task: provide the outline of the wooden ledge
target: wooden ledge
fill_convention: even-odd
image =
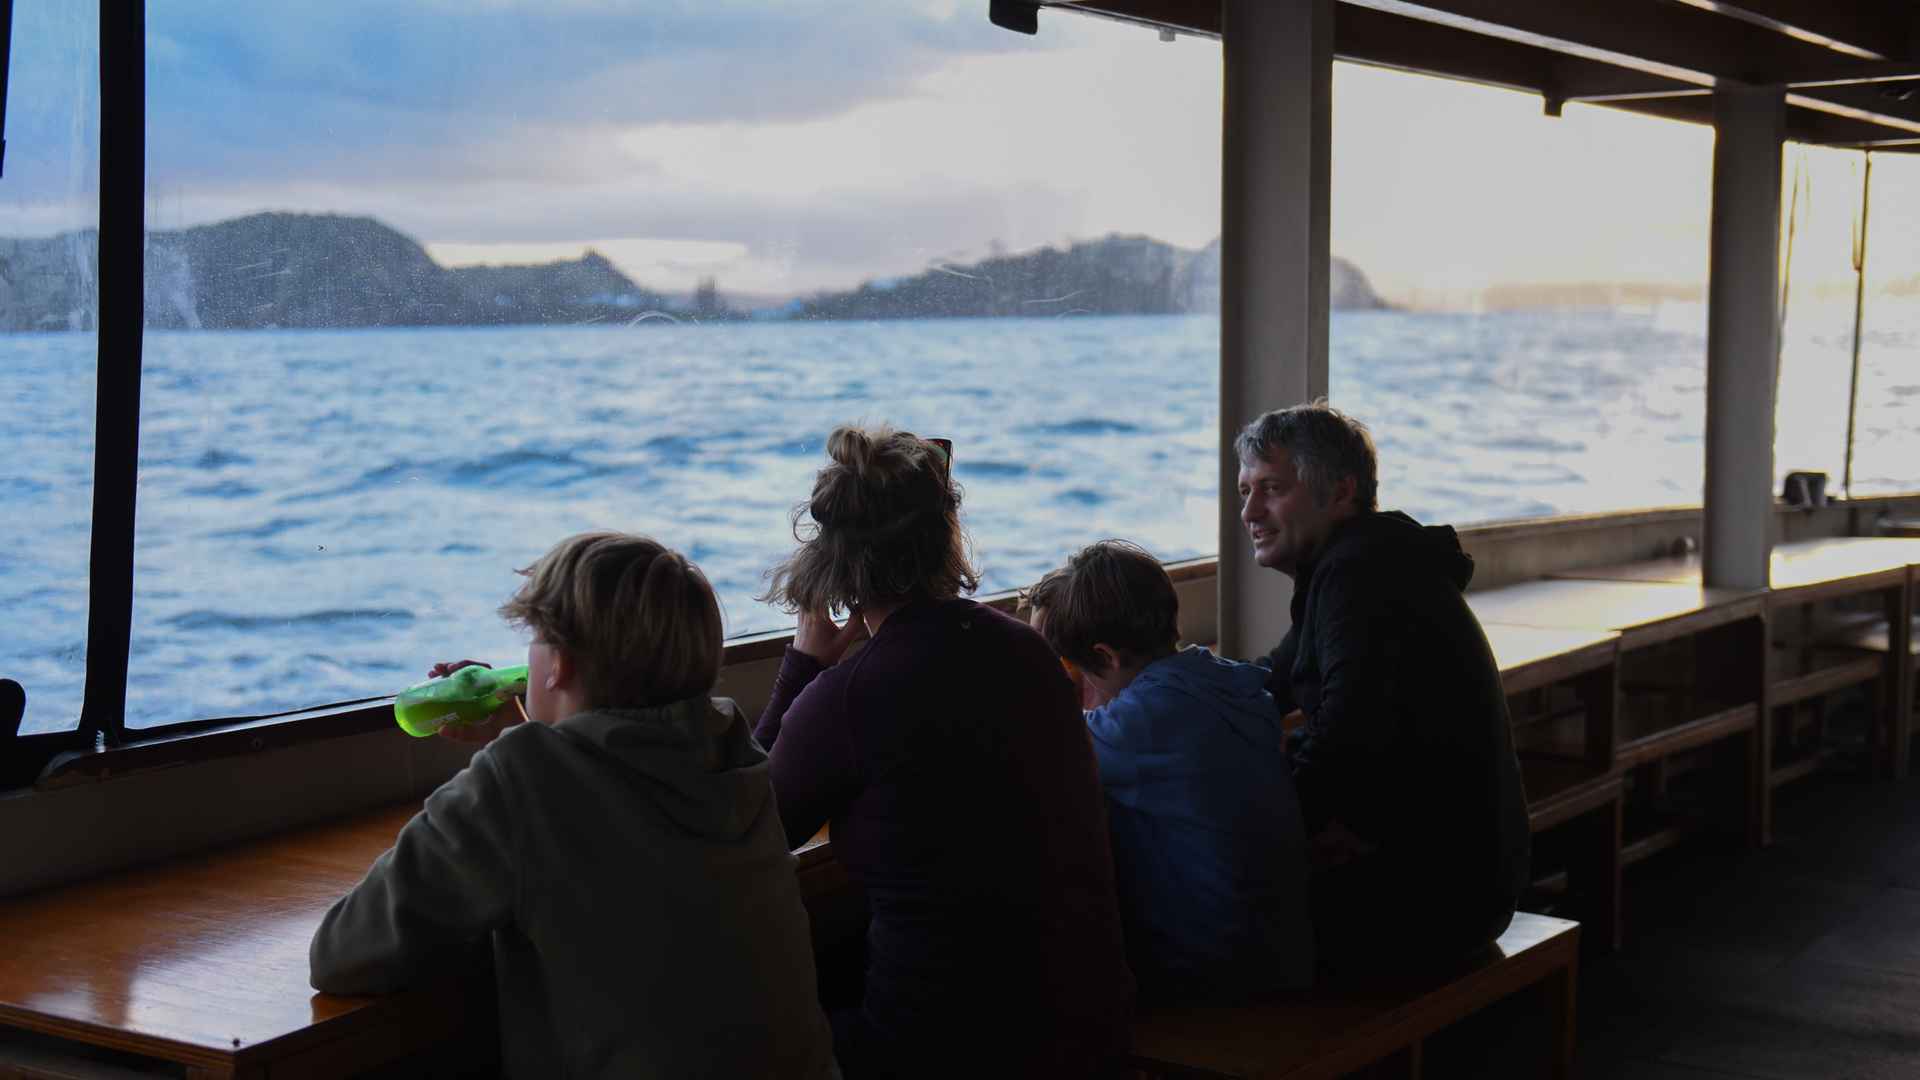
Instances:
[[[1695,719],[1641,734],[1631,739],[1623,739],[1618,748],[1616,757],[1618,769],[1625,770],[1751,730],[1757,725],[1758,705],[1752,702],[1733,706]]]
[[[1789,705],[1851,686],[1872,682],[1880,677],[1885,669],[1885,660],[1880,656],[1868,656],[1823,668],[1804,674],[1772,681],[1769,688],[1769,702],[1774,706]]]

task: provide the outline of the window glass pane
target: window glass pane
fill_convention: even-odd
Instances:
[[[1795,471],[1826,472],[1830,494],[1841,494],[1844,469],[1855,286],[1853,264],[1854,238],[1859,221],[1863,161],[1858,153],[1794,145],[1787,148],[1783,176],[1784,196],[1782,245],[1785,303],[1776,412],[1775,492],[1782,491],[1785,474]]]
[[[1920,491],[1920,267],[1920,157],[1904,154],[1876,154],[1873,162],[1870,242],[1867,253],[1867,293],[1863,315],[1861,374],[1855,448],[1854,491],[1860,494]]]
[[[0,180],[0,400],[9,403],[0,457],[0,603],[9,624],[0,637],[0,675],[20,681],[28,696],[23,732],[70,729],[78,723],[85,677],[94,435],[98,139],[98,6],[46,0],[20,0],[14,7],[4,175]]]
[[[1342,64],[1335,71],[1332,214],[1335,302],[1331,331],[1330,398],[1371,425],[1381,453],[1381,502],[1426,520],[1458,523],[1700,502],[1703,472],[1706,237],[1712,138],[1709,128],[1572,105],[1561,118],[1544,117],[1538,96]]]
[[[1128,535],[1168,558],[1211,551],[1216,533],[1219,45],[1049,11],[1038,39],[993,29],[979,3],[811,2],[602,8],[546,4],[155,5],[150,12],[149,291],[130,724],[251,713],[394,691],[441,657],[509,658],[521,645],[493,614],[523,567],[561,536],[590,527],[647,531],[693,555],[718,585],[733,635],[791,624],[754,599],[765,570],[793,546],[787,512],[806,494],[831,425],[877,420],[951,438],[987,589],[1021,586],[1094,537]]]

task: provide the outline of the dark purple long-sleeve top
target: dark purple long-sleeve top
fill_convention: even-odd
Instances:
[[[967,599],[913,601],[892,614],[862,651],[830,669],[789,647],[756,735],[772,756],[772,783],[790,844],[802,843],[829,821],[834,855],[866,890],[872,917],[864,1005],[867,1021],[894,1040],[934,1047],[976,1040],[989,1033],[1041,1048],[1064,1039],[1098,1052],[1123,1050],[1134,987],[1123,953],[1104,805],[1092,748],[1074,688],[1043,638],[1023,623]]]

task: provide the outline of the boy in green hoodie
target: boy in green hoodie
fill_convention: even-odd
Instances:
[[[485,742],[467,768],[436,790],[356,888],[327,913],[310,947],[311,983],[324,992],[359,994],[394,991],[445,969],[450,953],[490,936],[499,1001],[503,1067],[508,1076],[836,1076],[829,1029],[817,1002],[807,920],[768,777],[768,764],[734,702],[709,698],[723,657],[719,605],[703,574],[683,557],[646,537],[597,532],[568,538],[524,572],[528,580],[501,613],[532,632],[524,720],[517,701],[459,737]]]

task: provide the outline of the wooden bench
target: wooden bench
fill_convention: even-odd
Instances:
[[[1146,1011],[1136,1023],[1130,1064],[1147,1077],[1332,1078],[1402,1054],[1413,1077],[1420,1076],[1423,1040],[1459,1020],[1518,991],[1538,985],[1547,994],[1551,1026],[1548,1061],[1540,1074],[1561,1080],[1570,1075],[1573,1057],[1579,924],[1520,912],[1507,932],[1482,957],[1451,971],[1345,991],[1314,990],[1245,1006],[1168,1008]]]
[[[0,901],[0,1076],[29,1062],[9,1062],[7,1028],[168,1064],[189,1077],[336,1077],[386,1065],[411,1074],[410,1061],[454,1073],[464,1061],[484,1070],[497,1053],[494,986],[481,954],[474,969],[401,994],[351,998],[313,992],[309,985],[308,944],[326,909],[356,884],[420,805],[408,803],[219,850]],[[844,877],[820,835],[796,852],[802,892],[807,895],[837,891]],[[20,1052],[45,1057],[43,1040]]]

